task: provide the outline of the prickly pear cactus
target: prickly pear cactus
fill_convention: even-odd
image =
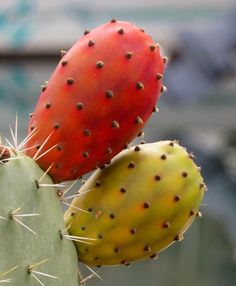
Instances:
[[[21,286],[52,285],[62,286],[67,285],[78,286],[77,267],[77,257],[76,250],[72,242],[66,239],[67,232],[66,232],[63,220],[63,215],[58,197],[52,181],[39,167],[32,159],[20,153],[14,152],[0,145],[0,283],[4,284]]]
[[[183,234],[191,224],[196,216],[200,216],[198,209],[204,194],[205,186],[199,170],[193,161],[193,156],[175,142],[171,141],[163,141],[161,142],[137,146],[129,150],[125,150],[112,160],[111,164],[104,169],[97,171],[83,187],[64,216],[70,234],[79,238],[76,244],[80,260],[89,265],[120,264],[129,265],[130,262],[146,258],[154,258],[157,254],[175,241],[179,241],[183,238]],[[84,208],[88,213],[77,211]]]

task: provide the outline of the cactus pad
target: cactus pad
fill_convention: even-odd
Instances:
[[[63,218],[62,210],[52,181],[38,166],[32,159],[20,153],[16,153],[1,146],[0,149],[0,258],[0,283],[11,285],[23,286],[50,285],[61,285],[79,286],[77,274],[77,257],[76,250],[72,242],[63,238],[66,233]]]

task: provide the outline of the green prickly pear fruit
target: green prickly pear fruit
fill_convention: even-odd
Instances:
[[[65,215],[65,220],[70,234],[81,238],[76,244],[80,260],[89,265],[108,265],[123,264],[127,265],[131,262],[147,258],[154,258],[156,254],[164,249],[174,242],[181,239],[184,233],[191,224],[196,216],[200,215],[198,209],[204,195],[205,186],[199,169],[193,161],[192,155],[188,154],[186,150],[173,141],[160,142],[142,145],[123,151],[112,160],[111,164],[104,169],[96,171],[82,188]],[[87,209],[88,213],[80,212],[79,209]]]
[[[66,285],[75,286],[79,285],[77,274],[77,255],[76,250],[72,242],[66,239],[68,234],[65,229],[62,211],[58,197],[52,181],[38,166],[32,159],[22,154],[0,146],[0,283],[19,286],[38,285],[62,286]]]

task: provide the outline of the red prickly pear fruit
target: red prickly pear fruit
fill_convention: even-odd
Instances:
[[[128,22],[111,21],[89,32],[87,31],[71,49],[63,55],[62,59],[47,84],[43,89],[36,107],[29,124],[29,133],[35,131],[34,136],[28,141],[26,154],[32,157],[37,157],[37,161],[41,168],[45,170],[52,165],[49,174],[55,182],[75,179],[92,170],[96,167],[100,167],[107,163],[140,133],[151,114],[159,96],[163,89],[162,82],[165,60],[160,54],[160,47],[154,44],[153,39],[141,29]]]

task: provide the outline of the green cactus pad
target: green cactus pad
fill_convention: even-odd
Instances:
[[[41,183],[46,186],[39,186],[39,179],[45,174],[32,159],[20,153],[13,152],[1,147],[0,170],[0,282],[3,284],[19,286],[53,285],[62,286],[66,285],[75,286],[79,285],[77,274],[77,257],[76,250],[72,242],[64,238],[65,228],[63,218],[63,214],[55,188],[50,186],[54,183],[46,174]]]
[[[72,235],[84,238],[83,242],[75,242],[80,260],[89,265],[108,265],[123,264],[127,265],[131,262],[147,258],[154,258],[156,254],[175,242],[181,240],[184,233],[191,224],[196,216],[200,215],[198,209],[204,195],[205,186],[198,167],[194,163],[191,155],[182,147],[175,142],[169,141],[162,141],[156,143],[141,145],[122,152],[112,160],[111,164],[104,169],[95,172],[80,191],[80,195],[73,200],[72,205],[66,213],[65,218],[66,223],[69,227],[68,231]],[[78,208],[86,209],[89,213],[80,212]]]

